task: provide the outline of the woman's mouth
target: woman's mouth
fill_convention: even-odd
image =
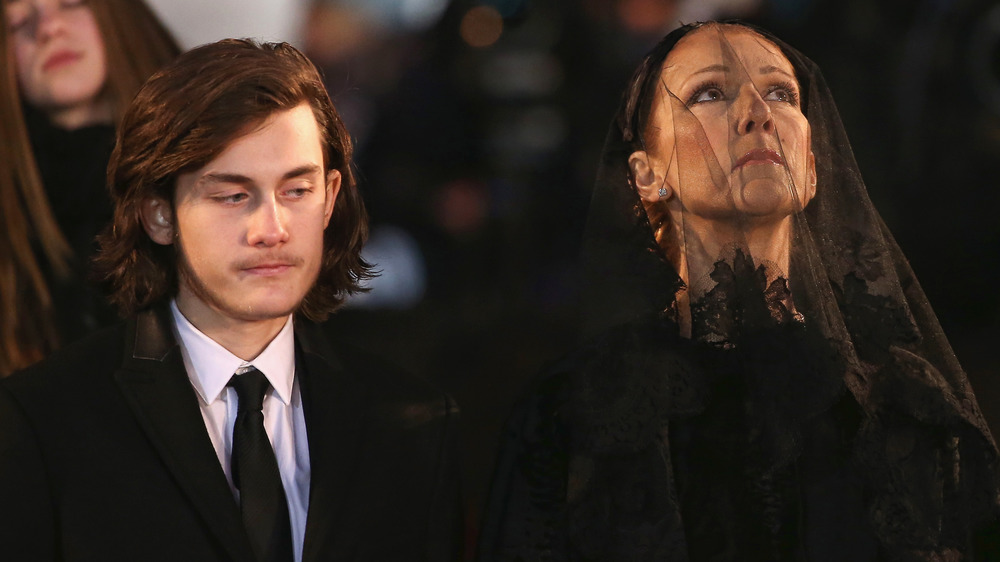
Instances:
[[[82,58],[82,54],[80,53],[68,50],[62,50],[54,53],[45,60],[42,66],[42,71],[50,71],[72,63]]]
[[[763,164],[780,165],[784,165],[784,161],[780,155],[776,151],[769,149],[753,149],[747,152],[733,164],[733,171],[747,165]]]

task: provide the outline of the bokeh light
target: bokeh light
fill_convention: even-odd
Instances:
[[[472,8],[463,16],[459,31],[462,38],[469,46],[480,48],[487,47],[495,43],[500,37],[503,31],[503,19],[500,13],[492,6],[477,6]]]

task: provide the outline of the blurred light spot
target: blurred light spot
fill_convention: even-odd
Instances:
[[[334,0],[333,3],[342,9],[354,12],[382,28],[393,31],[402,31],[417,32],[425,30],[438,21],[447,6],[447,0]]]
[[[490,196],[487,186],[479,181],[461,179],[442,186],[436,195],[434,210],[435,218],[439,226],[453,236],[460,237],[476,233],[485,227],[489,215],[490,205]]]
[[[374,228],[362,252],[362,257],[381,272],[379,276],[364,283],[371,291],[367,293],[359,293],[349,297],[348,306],[360,308],[378,309],[408,309],[418,304],[423,297],[426,286],[426,270],[422,254],[417,243],[411,235],[401,228],[390,225],[381,225]]]
[[[525,111],[517,121],[516,125],[515,142],[530,150],[537,151],[555,150],[565,138],[567,128],[564,116],[560,111],[551,107],[538,106]]]
[[[563,71],[558,59],[548,53],[528,52],[517,52],[498,55],[484,65],[482,75],[485,89],[496,97],[534,96],[539,97],[554,93],[563,80]]]
[[[490,6],[477,6],[470,9],[462,18],[459,31],[463,40],[472,47],[488,47],[497,41],[503,32],[503,20],[501,14],[494,8]]]
[[[487,0],[483,3],[493,7],[499,11],[503,17],[512,17],[520,10],[521,10],[526,2],[526,0]]]
[[[672,1],[664,2],[660,0],[622,0],[616,4],[619,19],[627,30],[634,33],[654,33],[663,34],[664,30],[669,28],[676,11],[676,2]]]
[[[559,109],[552,107],[536,106],[527,109],[500,115],[493,125],[488,140],[491,149],[490,155],[496,165],[514,170],[525,170],[545,163],[553,150],[557,150],[568,134],[568,126],[565,118]]]
[[[400,0],[401,5],[401,19],[407,28],[413,30],[423,30],[428,28],[439,20],[444,11],[447,6],[447,0]]]

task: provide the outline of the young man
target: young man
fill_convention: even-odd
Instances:
[[[95,335],[0,383],[0,560],[449,560],[457,558],[461,542],[454,430],[457,409],[447,397],[372,358],[335,347],[311,321],[324,319],[370,272],[360,255],[368,220],[350,170],[351,142],[313,65],[291,46],[228,40],[191,50],[148,81],[126,112],[108,171],[116,207],[114,223],[102,237],[98,266],[128,322]]]

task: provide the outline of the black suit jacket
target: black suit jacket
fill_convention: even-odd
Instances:
[[[253,557],[239,512],[207,432],[172,331],[169,310],[161,306],[67,348],[34,367],[0,381],[0,560],[250,561]],[[331,345],[318,326],[297,318],[295,328],[297,366],[309,442],[311,471],[310,494],[303,560],[453,560],[459,557],[461,529],[455,447],[457,408],[447,396],[375,359]]]

